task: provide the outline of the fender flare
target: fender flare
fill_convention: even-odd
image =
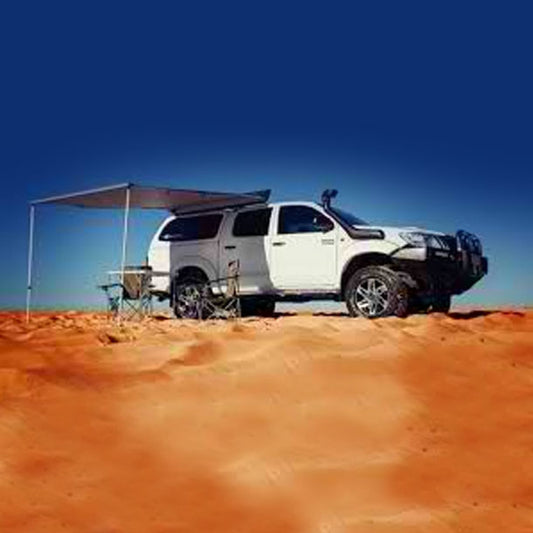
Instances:
[[[373,265],[386,265],[392,263],[391,255],[398,246],[393,245],[389,248],[391,249],[384,252],[383,241],[380,241],[380,246],[371,247],[366,249],[360,253],[351,256],[346,261],[343,266],[340,278],[340,294],[343,299],[344,297],[344,292],[348,281],[355,271],[366,266]]]
[[[217,279],[217,272],[215,267],[209,260],[196,256],[181,256],[179,261],[172,265],[171,276],[172,280],[179,276],[180,272],[187,268],[197,268],[203,272],[209,280]]]

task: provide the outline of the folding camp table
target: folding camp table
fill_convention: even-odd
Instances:
[[[169,277],[171,273],[162,271],[153,271],[149,266],[144,266],[134,267],[127,267],[124,271],[119,270],[107,271],[108,282],[97,286],[106,293],[108,315],[117,318],[143,318],[152,314],[153,310],[152,298],[153,298],[151,281],[153,277]]]

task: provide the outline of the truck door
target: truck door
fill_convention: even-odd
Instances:
[[[304,205],[279,206],[277,224],[273,232],[271,243],[271,266],[273,284],[276,289],[307,291],[305,290],[331,289],[335,287],[336,283],[337,239],[338,235],[337,227],[331,219],[313,207]]]
[[[240,287],[240,292],[246,294],[257,294],[272,291],[272,285],[269,275],[269,230],[272,211],[272,207],[262,207],[260,208],[247,209],[236,212],[228,221],[228,225],[225,229],[223,242],[220,247],[220,265],[219,270],[222,277],[227,270],[228,263],[235,259],[239,259],[240,271],[239,281]]]

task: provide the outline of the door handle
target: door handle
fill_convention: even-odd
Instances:
[[[236,249],[236,246],[234,245],[227,245],[223,247],[227,250],[231,250]]]
[[[272,243],[273,246],[284,246],[286,243],[287,242],[277,241]]]
[[[322,239],[321,242],[324,245],[331,245],[335,243],[335,240],[333,239]]]

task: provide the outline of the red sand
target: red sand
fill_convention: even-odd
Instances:
[[[337,316],[285,316],[275,319],[245,319],[239,322],[196,323],[160,319],[117,327],[95,313],[38,314],[28,327],[19,313],[0,314],[0,531],[43,533],[299,532],[533,532],[533,312],[474,312],[450,316],[438,315],[370,321]]]

